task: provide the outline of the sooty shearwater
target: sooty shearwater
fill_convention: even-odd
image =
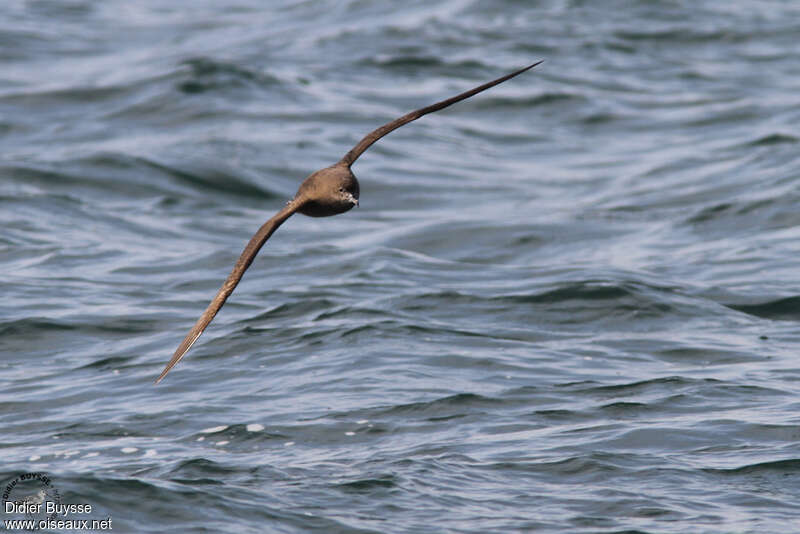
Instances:
[[[409,113],[389,122],[369,133],[339,161],[333,165],[315,172],[303,181],[294,197],[276,214],[261,226],[247,244],[228,277],[214,298],[178,347],[155,383],[159,383],[182,358],[199,337],[221,308],[235,288],[261,248],[278,227],[295,213],[316,217],[332,216],[345,212],[358,205],[359,193],[359,184],[351,169],[351,165],[374,143],[394,130],[427,114],[438,111],[510,79],[538,65],[540,61],[455,96]]]

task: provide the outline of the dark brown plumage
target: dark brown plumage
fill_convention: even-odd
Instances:
[[[450,98],[406,114],[376,129],[367,135],[336,164],[313,173],[301,184],[295,196],[275,215],[266,222],[249,241],[230,274],[214,298],[179,346],[155,383],[159,383],[181,359],[199,337],[224,304],[263,245],[281,224],[296,212],[313,217],[330,216],[345,212],[358,205],[359,183],[349,167],[374,143],[394,130],[429,113],[437,111],[468,98],[518,75],[538,65],[540,61]]]

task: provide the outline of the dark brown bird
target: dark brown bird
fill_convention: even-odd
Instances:
[[[429,113],[435,112],[479,93],[516,76],[538,65],[540,61],[450,98],[406,114],[370,132],[336,164],[313,173],[303,181],[294,197],[275,215],[265,223],[249,241],[230,274],[214,298],[179,346],[155,383],[160,382],[175,365],[179,362],[212,320],[235,288],[261,248],[278,227],[296,212],[313,217],[324,217],[343,213],[358,205],[359,193],[359,184],[350,167],[372,144],[394,130]]]

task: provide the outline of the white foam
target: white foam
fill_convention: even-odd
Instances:
[[[221,426],[213,427],[202,430],[199,432],[208,434],[209,433],[214,433],[221,432],[227,429],[228,427],[227,425],[223,425]]]

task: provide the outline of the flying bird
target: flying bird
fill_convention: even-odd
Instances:
[[[427,114],[435,112],[473,96],[512,78],[538,65],[540,61],[447,99],[408,113],[376,129],[368,134],[336,163],[313,173],[302,182],[295,196],[277,213],[260,227],[247,244],[228,277],[214,298],[178,347],[155,383],[159,383],[182,358],[196,341],[224,304],[237,285],[265,242],[294,213],[315,217],[325,217],[343,213],[358,205],[359,193],[359,184],[351,169],[352,164],[374,143],[396,129]]]

